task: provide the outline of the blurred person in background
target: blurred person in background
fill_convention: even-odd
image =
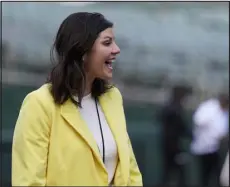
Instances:
[[[220,182],[221,186],[226,187],[224,186],[229,186],[229,152],[228,152],[226,157],[225,160],[225,161],[222,168],[220,176]]]
[[[171,92],[171,96],[169,100],[163,108],[160,114],[160,121],[162,125],[162,136],[161,134],[162,139],[163,157],[163,163],[164,167],[163,170],[163,181],[164,185],[170,181],[172,174],[176,173],[178,185],[182,186],[186,186],[185,177],[185,173],[184,166],[186,162],[186,156],[185,151],[186,152],[181,144],[183,138],[190,138],[191,133],[190,132],[184,118],[184,106],[185,100],[192,92],[191,88],[184,86],[177,85],[172,88]]]
[[[112,76],[113,63],[120,51],[114,40],[113,24],[102,15],[98,13],[94,13],[81,12],[69,15],[62,23],[57,33],[53,48],[57,56],[57,64],[53,69],[46,84],[26,96],[21,107],[14,132],[12,150],[12,186],[108,186],[112,185],[119,186],[142,186],[142,177],[135,158],[127,131],[124,111],[122,97],[118,89],[109,82]]]
[[[191,146],[191,150],[192,154],[196,155],[200,164],[201,172],[201,181],[203,186],[209,186],[210,179],[215,179],[215,185],[219,186],[219,182],[220,168],[221,166],[219,150],[220,152],[220,145],[224,138],[228,138],[229,114],[229,96],[226,94],[220,94],[219,97],[210,99],[200,104],[194,114],[193,119],[194,124],[193,133],[193,140]]]

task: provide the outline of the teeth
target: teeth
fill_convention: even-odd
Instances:
[[[111,60],[108,60],[106,64],[106,65],[108,69],[112,70],[114,68],[112,66],[115,61],[115,59]]]
[[[109,69],[113,69],[112,65],[111,64],[107,64],[107,66]]]
[[[108,60],[109,63],[114,63],[115,61],[115,59],[111,60]]]

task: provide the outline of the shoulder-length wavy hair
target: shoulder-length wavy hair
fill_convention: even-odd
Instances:
[[[113,23],[107,20],[102,14],[98,13],[78,12],[80,13],[74,13],[70,15],[64,20],[60,26],[58,31],[53,45],[51,49],[51,60],[57,64],[53,68],[48,78],[47,82],[51,84],[51,93],[54,99],[55,103],[62,104],[74,95],[78,97],[77,105],[81,107],[81,102],[84,95],[85,88],[86,82],[85,83],[86,77],[82,58],[84,54],[90,51],[95,41],[101,32],[106,29],[113,27]],[[104,93],[112,87],[109,83],[104,80],[99,79],[95,79],[93,83],[91,92],[93,97],[97,97]]]

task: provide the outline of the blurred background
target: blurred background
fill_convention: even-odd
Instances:
[[[51,67],[50,56],[50,49],[59,25],[71,13],[81,11],[100,12],[115,24],[115,32],[117,43],[121,49],[121,53],[114,67],[114,82],[123,94],[125,111],[127,120],[128,129],[139,166],[142,172],[145,185],[156,185],[160,183],[163,169],[161,146],[161,125],[156,115],[161,109],[163,104],[169,97],[170,90],[174,84],[183,84],[192,87],[193,92],[186,105],[186,117],[188,128],[192,129],[192,113],[200,102],[217,95],[219,91],[228,89],[229,85],[229,9],[228,2],[94,2],[71,2],[67,3],[53,2],[2,2],[2,99],[2,134],[3,142],[2,149],[3,153],[2,170],[3,184],[10,185],[11,171],[11,146],[14,127],[22,101],[27,93],[41,86],[44,82]],[[195,157],[191,157],[186,165],[186,179],[188,184],[192,186],[199,185],[199,171]],[[190,139],[184,139],[183,147],[188,148],[190,143]]]

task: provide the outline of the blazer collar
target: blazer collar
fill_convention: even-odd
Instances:
[[[99,97],[99,102],[108,124],[110,127],[118,148],[118,153],[119,159],[121,163],[120,164],[125,168],[128,163],[128,161],[127,152],[123,150],[124,139],[122,138],[121,134],[123,133],[121,127],[122,126],[126,124],[118,124],[120,123],[124,123],[120,118],[124,116],[120,116],[122,108],[118,107],[117,103],[118,101],[113,99],[109,93],[106,93]],[[92,134],[87,127],[87,125],[81,116],[80,111],[79,111],[77,106],[69,99],[61,106],[61,115],[65,118],[69,125],[71,125],[73,129],[76,133],[82,137],[82,138],[87,144],[91,149],[95,157],[98,161],[106,173],[106,169],[99,152],[98,147],[94,138]],[[128,173],[127,172],[123,172],[123,176],[127,175],[126,179],[128,177]],[[122,167],[122,171],[120,172],[124,171]]]
[[[77,106],[73,103],[71,99],[69,99],[62,105],[61,106],[61,114],[64,118],[77,134],[81,136],[82,138],[92,150],[93,153],[98,160],[99,162],[105,170],[105,168],[99,152],[98,149],[98,147],[96,143],[92,134],[87,127],[87,125],[83,119]]]
[[[120,164],[122,175],[124,179],[128,179],[128,170],[126,170],[127,166],[128,163],[129,165],[129,159],[128,155],[130,153],[124,150],[123,147],[124,141],[126,141],[125,136],[126,138],[126,132],[121,128],[126,125],[121,123],[126,123],[123,119],[123,111],[121,107],[116,103],[120,101],[118,101],[112,97],[110,93],[106,93],[99,97],[99,102],[108,124],[109,125],[117,145]],[[87,144],[91,149],[95,157],[98,161],[105,172],[107,172],[104,164],[99,152],[97,144],[92,134],[87,127],[87,125],[81,116],[80,111],[79,111],[77,106],[69,99],[61,106],[61,114],[77,134],[82,137],[82,138]]]

